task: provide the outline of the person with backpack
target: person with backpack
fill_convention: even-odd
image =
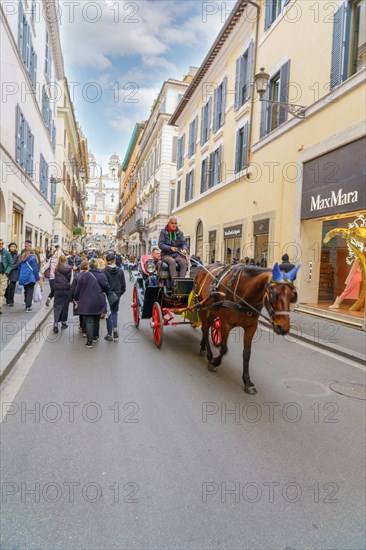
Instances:
[[[19,284],[24,286],[25,298],[25,312],[32,312],[32,304],[35,284],[39,281],[40,278],[38,270],[38,263],[33,249],[27,248],[20,256],[19,260],[20,268],[19,280]]]
[[[107,298],[111,309],[110,314],[106,319],[107,327],[107,335],[105,336],[105,340],[118,342],[119,337],[118,328],[118,314],[120,298],[124,293],[126,289],[126,284],[123,270],[116,265],[116,257],[114,253],[108,253],[106,256],[107,267],[103,271],[108,281],[110,289],[107,295]]]
[[[74,299],[77,304],[79,314],[82,315],[87,337],[87,341],[85,345],[87,349],[93,349],[93,343],[99,341],[100,319],[101,315],[106,315],[107,311],[106,295],[110,289],[108,281],[105,275],[98,268],[98,259],[91,259],[89,262],[89,271],[82,273],[79,278],[75,290]]]

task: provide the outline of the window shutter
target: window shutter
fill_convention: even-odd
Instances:
[[[280,70],[280,80],[279,101],[281,102],[288,103],[289,78],[290,66],[290,61],[289,61],[283,65]],[[280,106],[279,109],[279,125],[283,123],[287,120],[288,113],[284,108]]]
[[[186,176],[185,194],[185,201],[186,203],[189,199],[188,200],[189,192],[189,176],[190,178],[189,172]]]
[[[206,189],[205,190],[206,184],[205,186],[206,180],[206,168],[207,160],[206,158],[202,161],[201,166],[201,179],[200,192],[203,193]]]
[[[33,88],[36,89],[37,77],[37,56],[33,49],[33,78],[32,80]]]
[[[194,179],[195,171],[193,168],[190,174],[190,195],[189,199],[191,200],[193,198],[194,194]]]
[[[214,92],[214,104],[213,123],[213,130],[214,134],[217,130],[218,128],[218,122],[217,124],[218,116],[218,88],[217,86]]]
[[[207,139],[209,139],[211,126],[211,122],[212,106],[212,97],[210,97],[208,102],[208,106],[207,125]]]
[[[209,168],[209,173],[208,186],[209,188],[213,187],[214,169],[214,153],[210,153]]]
[[[239,152],[240,144],[240,130],[237,130],[236,135],[236,141],[235,160],[235,173],[237,173],[240,169],[239,160],[240,162],[240,156]]]
[[[22,116],[21,125],[21,150],[20,163],[22,168],[25,169],[26,164],[27,152],[27,124],[24,118],[24,116]]]
[[[24,32],[23,13],[23,9],[22,0],[20,0],[19,3],[19,11],[18,28],[19,32],[18,39],[18,45],[22,58],[23,56],[23,50]]]
[[[216,173],[217,173],[216,184],[220,183],[221,181],[221,175],[222,157],[222,146],[221,144],[218,150],[217,162],[217,166]]]
[[[20,164],[21,152],[21,119],[20,108],[18,104],[16,106],[16,162]]]
[[[242,152],[242,167],[240,168],[245,168],[247,165],[248,145],[248,122],[246,122],[243,128],[243,133]]]
[[[180,204],[181,188],[181,180],[178,180],[177,185],[177,193],[176,206],[177,208]]]
[[[55,152],[56,144],[56,127],[53,121],[52,123],[52,143],[53,149]]]
[[[248,50],[247,65],[247,69],[246,88],[246,99],[250,99],[252,92],[252,66],[253,40],[252,40],[249,45]]]
[[[200,145],[203,146],[205,142],[205,133],[206,119],[205,115],[206,109],[206,105],[201,108],[201,124],[200,141]]]
[[[236,110],[239,108],[240,96],[240,83],[241,77],[240,79],[241,73],[241,65],[242,65],[241,61],[241,57],[236,60],[236,68],[235,89],[235,97],[234,110]]]
[[[222,83],[222,94],[221,113],[221,127],[224,123],[225,119],[226,97],[227,77],[225,77]]]
[[[26,30],[26,49],[24,62],[29,73],[30,68],[31,52],[31,36],[30,27],[28,23],[27,22],[25,26]]]
[[[193,139],[193,153],[195,153],[196,149],[197,138],[198,128],[198,116],[197,114],[194,120],[194,124]]]
[[[346,11],[345,4],[342,4],[334,16],[333,25],[332,47],[331,58],[330,88],[331,90],[342,82],[342,64],[344,43],[343,41],[345,17]]]
[[[265,5],[265,13],[264,30],[266,30],[271,26],[272,22],[273,4],[274,0],[266,0]]]
[[[184,162],[185,143],[185,132],[182,137],[182,141],[181,158],[181,166],[183,166]]]
[[[262,101],[261,107],[261,111],[260,132],[260,138],[262,138],[267,134],[268,114],[268,105],[266,101]],[[268,92],[269,88],[267,88],[267,90],[265,94],[264,95],[264,100],[268,99]]]

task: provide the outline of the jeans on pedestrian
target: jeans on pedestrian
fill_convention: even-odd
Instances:
[[[112,333],[113,329],[117,329],[118,327],[118,316],[119,304],[119,300],[118,300],[110,306],[111,311],[109,316],[106,320],[107,324],[107,329],[108,335],[112,336]]]
[[[99,337],[100,315],[83,315],[83,320],[87,337],[87,343],[91,343],[95,338]]]
[[[6,301],[7,304],[14,304],[14,300],[15,290],[17,282],[15,281],[11,281],[8,286],[5,293]]]
[[[24,285],[25,299],[25,307],[27,308],[31,308],[32,304],[33,297],[34,291],[35,283],[30,283],[26,285]]]
[[[51,291],[49,295],[48,294],[48,298],[52,299],[54,296],[54,287],[55,279],[49,279],[49,282]]]
[[[6,289],[8,285],[8,278],[6,274],[4,273],[5,274],[0,274],[0,309],[1,311],[3,301],[3,297],[5,294]]]

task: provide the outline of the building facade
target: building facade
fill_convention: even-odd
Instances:
[[[56,180],[56,191],[54,195],[52,204],[55,213],[54,228],[54,243],[59,243],[64,251],[69,250],[74,246],[81,248],[81,241],[84,231],[85,199],[85,187],[88,182],[88,167],[87,142],[76,121],[67,81],[65,77],[64,81],[59,81],[59,88],[63,90],[59,98],[57,110],[57,136],[56,153],[57,163],[62,176]]]
[[[89,152],[89,181],[85,188],[86,194],[85,229],[86,234],[85,245],[105,250],[116,247],[117,227],[117,215],[120,192],[120,183],[119,179],[120,171],[120,161],[118,155],[115,153],[111,156],[108,165],[108,173],[102,174],[102,168],[97,166],[95,158],[93,154]]]
[[[137,123],[134,128],[122,166],[121,173],[121,186],[120,197],[119,222],[117,238],[117,247],[120,252],[137,256],[141,255],[141,250],[140,235],[136,223],[137,199],[137,178],[136,163],[140,150],[140,140],[145,127],[145,123]]]
[[[157,98],[154,103],[148,120],[141,138],[140,149],[135,168],[138,183],[136,215],[136,238],[138,249],[138,255],[151,251],[152,247],[158,244],[158,240],[161,229],[166,225],[169,215],[174,207],[175,195],[175,184],[177,149],[177,129],[168,125],[169,118],[181,100],[195,72],[196,68],[191,68],[189,74],[181,81],[170,79],[165,81]]]
[[[21,249],[25,239],[32,239],[34,246],[47,247],[52,242],[53,222],[53,203],[56,190],[56,180],[61,177],[56,160],[56,107],[58,90],[57,81],[64,79],[64,68],[59,35],[58,20],[55,4],[45,1],[33,2],[21,0],[17,2],[0,2],[0,32],[2,61],[6,61],[0,74],[2,94],[0,151],[1,175],[0,208],[0,233],[5,242],[15,241]]]
[[[365,0],[340,2],[336,13],[328,15],[323,4],[316,4],[319,13],[315,14],[310,3],[275,0],[269,2],[247,3],[239,0],[170,121],[179,128],[175,211],[190,242],[190,251],[200,256],[204,262],[222,261],[231,262],[247,256],[262,266],[271,265],[287,252],[292,262],[302,264],[298,277],[300,309],[313,309],[320,315],[348,318],[349,322],[363,323],[361,311],[350,311],[348,302],[338,311],[328,309],[343,287],[351,265],[344,261],[348,250],[347,242],[339,235],[328,244],[323,241],[330,230],[361,223],[365,212],[364,165],[365,67]],[[261,102],[253,86],[254,77],[264,67],[270,82]],[[285,108],[288,103],[306,105],[305,118],[296,118]],[[329,25],[320,25],[320,19],[328,17]]]

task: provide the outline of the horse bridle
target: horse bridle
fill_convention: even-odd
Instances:
[[[292,281],[287,280],[279,281],[274,281],[270,279],[265,286],[265,291],[267,298],[269,307],[267,307],[269,313],[272,320],[277,315],[290,315],[290,310],[275,310],[273,306],[274,303],[277,299],[277,295],[274,289],[275,285],[281,284],[285,284],[290,287],[294,294],[292,298],[289,303],[297,303],[297,291]]]

